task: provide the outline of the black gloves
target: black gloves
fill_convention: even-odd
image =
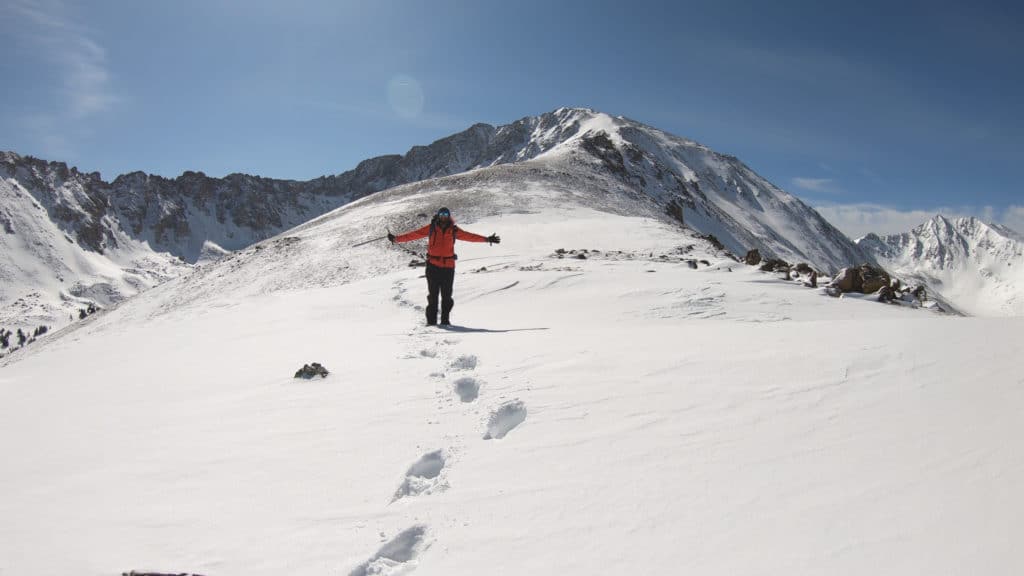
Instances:
[[[394,243],[396,238],[394,234],[389,231],[387,235],[387,240],[388,238],[389,242]]]
[[[495,234],[493,234],[488,237],[487,236],[487,241],[492,244],[500,244],[501,240],[499,236]]]

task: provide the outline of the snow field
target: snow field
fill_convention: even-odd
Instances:
[[[690,240],[652,222],[584,212],[585,224],[554,212],[504,216],[465,225],[474,232],[502,234],[503,245],[461,245],[451,330],[422,327],[425,286],[421,269],[403,269],[340,286],[253,294],[221,290],[217,300],[176,308],[173,287],[159,287],[0,368],[0,444],[7,472],[0,475],[0,574],[107,574],[138,570],[216,574],[572,574],[687,573],[718,574],[1015,573],[1024,568],[1015,546],[1022,524],[1024,382],[1014,361],[1024,352],[1020,319],[951,318],[860,300],[834,298],[724,260],[692,271],[686,264],[656,262],[657,255]],[[630,252],[635,258],[551,259],[556,248]],[[294,369],[315,360],[332,371],[327,379],[292,380]]]

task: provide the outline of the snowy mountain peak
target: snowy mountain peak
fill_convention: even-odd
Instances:
[[[436,194],[440,189],[454,195],[446,202],[472,206],[481,189],[499,189],[509,196],[490,208],[518,209],[516,199],[528,185],[568,193],[575,203],[630,215],[652,216],[714,238],[735,255],[757,247],[765,257],[776,257],[830,271],[871,258],[803,202],[763,179],[736,158],[635,121],[586,108],[561,108],[500,126],[479,123],[428,145],[413,147],[406,153],[366,159],[347,172],[302,182],[239,174],[218,178],[189,170],[174,179],[135,171],[104,182],[98,173],[85,174],[58,162],[47,162],[6,152],[0,158],[0,176],[7,194],[0,196],[0,214],[23,248],[8,247],[0,258],[0,274],[31,279],[8,284],[0,298],[0,324],[24,318],[28,308],[11,309],[8,305],[29,293],[49,294],[50,313],[32,313],[44,317],[67,307],[64,280],[80,286],[76,293],[105,293],[104,302],[117,302],[186,265],[253,245],[373,193],[424,182],[407,190]],[[36,209],[46,210],[46,219],[29,225],[9,215]],[[46,272],[45,291],[25,270],[58,270],[62,273]],[[124,268],[141,272],[145,279],[124,282]],[[67,262],[92,263],[85,267]]]
[[[951,218],[941,215],[935,217],[906,233],[880,236],[872,233],[857,241],[860,246],[871,253],[891,272],[922,282],[962,311],[980,315],[1024,315],[1024,244],[1019,235],[1004,227],[988,224],[974,217]]]

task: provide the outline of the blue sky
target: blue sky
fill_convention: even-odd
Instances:
[[[811,203],[848,234],[905,230],[940,211],[950,215],[977,215],[1024,229],[1024,190],[1015,168],[1024,164],[1022,105],[1024,101],[1024,10],[1009,2],[893,2],[783,1],[773,2],[435,1],[296,2],[0,0],[0,79],[0,148],[101,171],[106,179],[135,169],[172,177],[191,169],[219,177],[235,171],[298,180],[345,171],[367,157],[406,151],[482,121],[498,125],[565,106],[584,106],[635,119],[737,156],[771,181]]]

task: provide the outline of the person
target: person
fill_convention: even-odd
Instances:
[[[397,235],[388,232],[387,239],[393,243],[402,243],[429,237],[427,253],[426,274],[428,290],[426,313],[426,325],[437,325],[438,299],[440,295],[440,326],[450,326],[450,314],[454,304],[453,289],[455,266],[457,258],[454,249],[456,239],[464,241],[497,244],[501,242],[500,237],[495,234],[485,237],[459,228],[455,223],[448,208],[441,207],[428,225],[413,231]]]

